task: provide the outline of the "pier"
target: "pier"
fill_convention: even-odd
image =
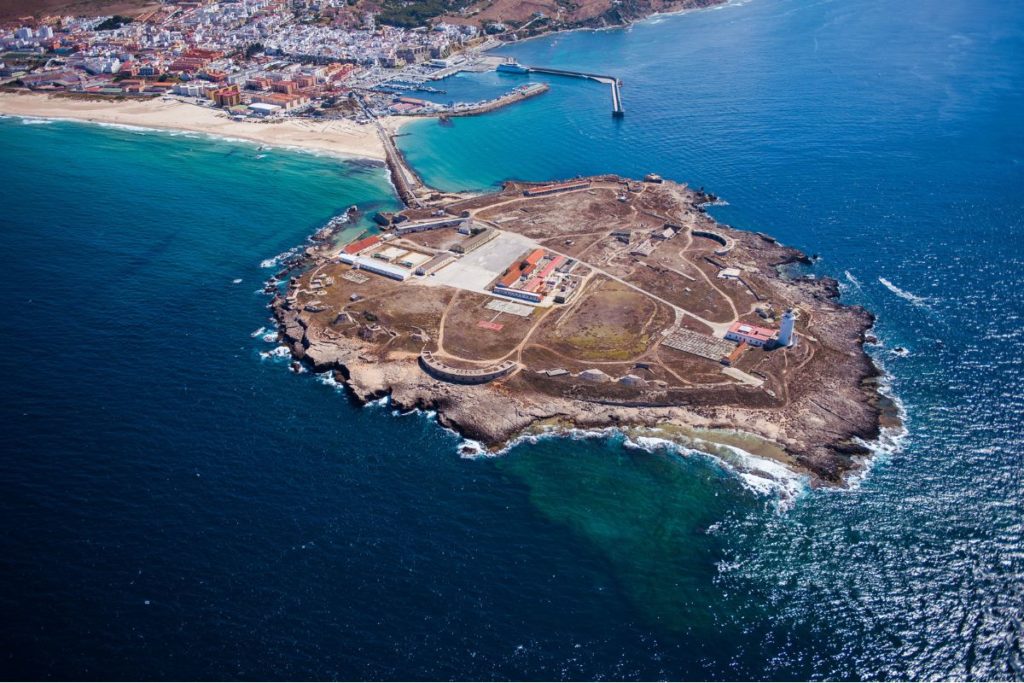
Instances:
[[[610,86],[612,99],[612,114],[616,117],[620,117],[624,116],[624,110],[622,105],[621,92],[621,82],[618,78],[606,75],[558,69],[539,67],[523,67],[525,72],[587,79],[596,81]]]

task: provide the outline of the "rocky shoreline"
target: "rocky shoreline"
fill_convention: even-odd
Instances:
[[[796,382],[783,402],[736,385],[678,397],[670,393],[652,398],[593,396],[534,391],[526,370],[505,381],[477,385],[455,384],[436,379],[421,369],[416,352],[400,351],[381,355],[375,343],[336,332],[328,325],[317,323],[306,309],[292,305],[272,282],[267,292],[276,292],[270,304],[282,340],[296,360],[317,373],[331,372],[363,403],[386,397],[400,410],[435,410],[438,422],[495,452],[521,435],[538,431],[615,428],[645,430],[684,445],[693,445],[692,429],[704,433],[723,430],[748,435],[763,446],[754,452],[781,462],[791,471],[808,475],[813,485],[842,486],[848,474],[859,469],[871,450],[864,444],[877,440],[884,425],[899,424],[893,404],[878,390],[882,375],[864,349],[875,317],[862,307],[838,304],[838,283],[830,278],[775,276],[772,284],[814,305],[813,332],[817,341],[828,344],[830,358],[815,365],[815,378]],[[716,228],[741,243],[749,253],[776,271],[811,262],[807,256],[762,234],[737,230],[715,223]],[[330,261],[336,251],[329,230],[319,232],[315,241],[275,276],[280,282],[291,276],[294,290],[303,274]],[[693,206],[701,210],[713,197],[691,191]]]

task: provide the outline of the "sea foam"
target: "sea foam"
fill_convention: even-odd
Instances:
[[[880,277],[877,279],[884,287],[897,296],[917,306],[930,309],[931,300],[927,298],[916,295],[895,285],[886,278]]]
[[[291,353],[288,347],[281,345],[269,351],[264,352],[260,352],[260,357],[265,360],[269,359],[273,359],[277,360],[289,358]]]

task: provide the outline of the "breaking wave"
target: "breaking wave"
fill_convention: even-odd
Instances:
[[[333,371],[326,371],[315,375],[318,382],[325,385],[340,391],[345,389],[344,383],[337,380]]]
[[[743,487],[750,492],[763,497],[774,497],[777,509],[782,511],[791,507],[799,497],[809,489],[809,477],[795,472],[778,462],[757,456],[735,446],[723,444],[714,444],[720,452],[716,454],[681,445],[668,439],[645,435],[632,437],[615,426],[601,429],[552,429],[538,433],[521,435],[511,441],[498,451],[489,451],[479,442],[469,439],[462,439],[459,444],[460,457],[470,459],[505,456],[515,447],[525,444],[534,445],[544,440],[557,439],[584,440],[607,439],[621,439],[624,447],[642,450],[651,453],[668,452],[681,457],[700,457],[716,464],[736,476]]]
[[[260,358],[264,360],[271,359],[286,359],[290,357],[291,353],[288,347],[281,345],[269,351],[264,352],[260,352]]]
[[[725,451],[715,455],[695,448],[685,447],[667,439],[648,436],[641,436],[634,439],[627,438],[625,442],[626,447],[638,448],[650,452],[665,450],[684,456],[695,456],[707,458],[736,475],[746,489],[757,495],[776,497],[779,509],[787,509],[804,493],[809,489],[809,477],[794,472],[779,462],[757,456],[735,446],[724,444],[716,444]]]
[[[260,262],[259,267],[263,269],[268,269],[276,267],[283,261],[294,256],[297,252],[297,248],[292,248],[273,257]]]

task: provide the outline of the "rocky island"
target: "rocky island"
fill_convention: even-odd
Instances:
[[[714,197],[652,174],[640,181],[611,176],[580,178],[552,184],[507,182],[499,192],[474,196],[437,194],[400,213],[377,215],[379,229],[342,244],[321,233],[270,303],[282,337],[296,359],[319,372],[332,371],[363,401],[389,396],[397,407],[436,410],[439,421],[492,450],[533,431],[612,427],[708,449],[736,446],[808,475],[815,485],[839,485],[858,464],[893,412],[878,389],[879,373],[863,347],[874,317],[861,307],[840,305],[836,281],[799,274],[794,267],[808,257],[764,234],[734,229],[716,222],[704,209]]]

